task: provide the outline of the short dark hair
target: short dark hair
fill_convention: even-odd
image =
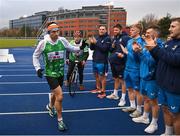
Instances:
[[[105,27],[107,30],[107,26],[105,25],[99,25],[99,29],[101,27]]]
[[[157,25],[150,25],[152,26],[147,26],[149,27],[145,30],[151,29],[155,30],[158,34],[159,36],[161,32],[160,29],[161,28]]]
[[[120,24],[119,24],[117,24],[112,28],[119,28],[121,31],[122,27]]]
[[[172,22],[176,21],[180,23],[180,17],[175,17],[177,18],[172,18],[171,21]]]

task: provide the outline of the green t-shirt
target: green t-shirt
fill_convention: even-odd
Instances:
[[[55,77],[59,77],[64,75],[64,60],[65,48],[62,42],[60,41],[58,41],[57,44],[53,45],[49,42],[46,43],[45,48],[43,52],[44,59],[45,63],[45,72],[46,76]]]

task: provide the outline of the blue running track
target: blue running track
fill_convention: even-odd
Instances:
[[[60,132],[57,128],[57,122],[56,118],[51,118],[45,108],[46,105],[49,101],[49,88],[46,82],[45,78],[39,79],[36,75],[34,68],[32,64],[32,55],[35,48],[14,48],[9,51],[15,56],[16,63],[0,63],[0,135],[55,135],[59,134],[70,135],[112,135],[145,135],[144,129],[148,126],[147,125],[134,123],[128,113],[125,113],[121,111],[120,107],[117,108],[118,100],[101,99],[97,98],[97,95],[89,92],[95,88],[95,81],[92,72],[92,62],[88,60],[84,73],[84,84],[86,89],[84,91],[80,91],[73,97],[69,96],[67,88],[63,87],[64,96],[63,105],[63,117],[68,127],[68,130],[64,132]],[[109,72],[107,84],[107,94],[111,94],[113,87],[113,83],[111,75],[111,72]],[[159,128],[155,135],[163,133],[164,128],[162,116],[162,113],[160,113],[159,122],[158,120]],[[64,72],[67,73],[67,67]]]

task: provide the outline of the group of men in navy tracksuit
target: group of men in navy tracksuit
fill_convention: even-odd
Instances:
[[[169,31],[170,33],[170,40],[163,44],[161,40],[158,38],[160,32],[158,27],[154,26],[148,27],[144,37],[141,36],[142,28],[141,24],[135,24],[130,27],[130,36],[122,32],[122,26],[118,24],[113,27],[114,37],[112,40],[108,34],[105,26],[100,26],[99,28],[97,37],[91,36],[89,37],[90,49],[93,50],[93,70],[96,80],[96,89],[91,91],[93,93],[98,93],[98,98],[119,99],[118,92],[120,84],[122,89],[122,94],[118,106],[123,106],[127,103],[125,99],[126,93],[126,88],[128,89],[128,93],[130,105],[131,106],[122,108],[123,112],[130,112],[130,116],[132,117],[132,121],[139,123],[149,124],[147,128],[144,131],[148,133],[154,133],[158,128],[157,122],[158,118],[159,107],[158,103],[162,104],[162,107],[164,115],[165,131],[164,135],[180,134],[180,18],[178,17],[171,20]],[[47,45],[50,47],[54,45],[63,47],[63,51],[65,45],[69,48],[71,47],[74,51],[78,51],[82,48],[73,49],[67,41],[62,38],[58,39],[59,29],[56,24],[49,25],[49,30],[51,38],[50,42],[53,45]],[[110,63],[113,79],[114,77],[114,91],[110,95],[106,96],[106,81],[108,69],[108,63]],[[42,73],[41,69],[38,69],[39,63],[37,61],[40,55],[46,47],[46,43],[41,46],[37,46],[43,48],[40,50],[36,50],[33,57],[33,61],[39,77],[42,77]],[[58,126],[60,130],[65,130],[65,124],[60,117]],[[56,86],[52,89],[57,88],[61,90],[61,86],[57,81]],[[150,124],[149,117],[149,113],[152,109],[152,119]],[[144,110],[142,115],[142,105],[144,102]],[[63,44],[56,43],[57,40],[63,43]],[[53,79],[51,84],[54,85],[54,81]],[[58,52],[60,48],[56,48]],[[48,111],[52,111],[49,107]],[[51,39],[55,39],[53,42]],[[159,103],[157,100],[158,97]]]
[[[130,106],[122,109],[126,112],[131,112],[130,116],[131,116],[133,121],[139,123],[149,124],[149,125],[144,131],[148,133],[154,133],[158,128],[157,122],[158,118],[158,114],[159,108],[158,103],[160,103],[163,105],[163,109],[165,124],[165,134],[180,134],[180,114],[180,58],[180,18],[175,18],[171,23],[169,30],[170,32],[171,40],[164,44],[158,37],[160,32],[158,27],[154,26],[148,27],[145,34],[145,38],[141,38],[141,33],[142,29],[139,24],[135,24],[131,26],[130,33],[130,37],[122,33],[122,28],[118,25],[114,26],[114,38],[111,40],[106,30],[106,26],[99,26],[99,36],[95,38],[91,37],[89,38],[90,44],[90,49],[94,50],[93,55],[93,72],[95,73],[96,81],[96,89],[91,91],[93,93],[99,93],[98,96],[100,99],[106,97],[110,99],[119,99],[118,94],[118,88],[121,83],[123,91],[125,86],[128,90],[129,96]],[[111,95],[106,96],[105,90],[106,82],[106,75],[108,67],[108,62],[110,63],[113,79],[114,77],[114,91]],[[123,107],[125,104],[125,90],[122,94],[120,101],[118,105]],[[149,121],[149,112],[152,107],[152,119],[151,124]],[[143,115],[141,107],[144,102],[144,110]],[[137,99],[137,108],[136,106],[135,99]],[[119,29],[119,33],[117,34],[117,30],[115,29]],[[111,52],[110,54],[107,52]],[[158,97],[159,102],[157,100]]]

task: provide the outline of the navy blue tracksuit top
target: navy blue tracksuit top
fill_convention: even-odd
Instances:
[[[156,77],[158,85],[163,89],[166,90],[171,93],[180,95],[180,39],[174,39],[169,41],[165,44],[164,48],[161,48],[157,46],[149,52],[151,53],[151,54],[158,62],[156,73]]]
[[[94,50],[93,55],[93,62],[100,63],[108,63],[108,53],[111,46],[111,39],[107,33],[105,35],[101,36],[99,36],[96,38],[97,42],[96,44],[91,44],[90,47],[91,50]]]

